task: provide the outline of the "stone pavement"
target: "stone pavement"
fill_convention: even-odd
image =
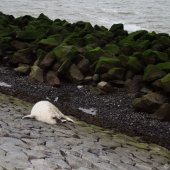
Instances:
[[[170,155],[168,150],[157,145],[142,143],[138,138],[132,138],[122,134],[114,133],[108,130],[81,122],[78,121],[74,124],[69,123],[56,125],[48,125],[40,122],[29,120],[22,120],[21,117],[25,114],[29,113],[32,105],[26,102],[24,102],[13,97],[4,95],[0,93],[0,170],[58,170],[91,170],[89,169],[98,170],[167,170],[170,166]]]

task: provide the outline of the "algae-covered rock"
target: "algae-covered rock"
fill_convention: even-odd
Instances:
[[[44,69],[50,67],[53,63],[55,61],[55,57],[53,53],[54,52],[49,52],[49,54],[48,52],[39,64],[40,67]]]
[[[46,76],[46,80],[48,84],[55,87],[59,87],[61,83],[60,82],[59,78],[57,76],[56,72],[52,71],[48,71],[50,72],[47,72]]]
[[[104,51],[105,49],[109,55],[112,56],[118,55],[120,53],[120,49],[119,46],[118,46],[115,44],[108,44],[104,47]]]
[[[32,52],[32,49],[28,48],[20,50],[19,50],[16,52],[14,54],[10,60],[11,63],[14,64],[22,63],[27,64],[31,64],[35,59],[35,58]]]
[[[20,50],[24,49],[29,48],[29,43],[15,40],[11,42],[12,47],[16,48],[14,49],[16,50]]]
[[[45,51],[41,49],[37,49],[36,54],[36,59],[33,65],[39,66],[40,63],[46,55],[47,54],[46,51]]]
[[[145,68],[143,78],[144,82],[145,81],[151,82],[161,78],[166,75],[166,72],[162,70],[160,70],[157,66],[153,65],[149,65]]]
[[[162,78],[160,79],[161,85],[164,91],[169,92],[170,92],[170,73],[168,74]]]
[[[151,92],[145,95],[140,98],[136,98],[133,102],[133,105],[135,109],[148,112],[148,113],[152,113],[156,111],[162,104],[166,102],[166,98],[162,95],[157,93]]]
[[[165,62],[169,60],[169,58],[167,54],[162,52],[150,50],[151,49],[147,50],[143,53],[143,58],[142,58],[147,65],[150,64],[154,64],[158,62]]]
[[[99,47],[95,47],[97,48],[89,48],[85,49],[87,50],[85,53],[85,58],[86,56],[89,60],[89,61],[93,62],[98,60],[99,58],[105,54],[105,51]]]
[[[32,66],[31,69],[31,71],[29,75],[29,79],[30,81],[34,81],[43,82],[44,81],[43,74],[43,70],[37,66]]]
[[[109,71],[107,73],[110,79],[115,80],[115,79],[118,80],[123,80],[124,78],[125,73],[125,69],[123,68],[116,67],[109,69]]]
[[[66,59],[70,59],[72,61],[77,57],[78,53],[78,49],[74,46],[63,44],[60,45],[55,48],[54,49],[53,51],[56,58],[60,63],[63,63]]]
[[[128,59],[127,65],[129,69],[136,73],[138,73],[142,71],[143,69],[143,65],[142,64],[136,57],[130,56]]]
[[[95,72],[100,73],[104,73],[106,72],[111,68],[115,66],[121,66],[121,64],[120,60],[116,57],[111,57],[113,58],[109,57],[100,57],[97,62],[96,64],[95,71]]]
[[[74,81],[79,82],[83,80],[84,78],[83,74],[81,73],[78,67],[74,64],[72,64],[69,70],[69,76],[72,81]]]
[[[157,111],[153,113],[153,117],[156,118],[167,121],[170,121],[170,104],[169,103],[165,103],[161,105]]]
[[[40,44],[51,47],[55,47],[59,45],[62,41],[62,37],[58,35],[54,35],[56,36],[52,36],[45,38],[47,39],[42,39],[39,41],[39,45]]]
[[[168,62],[160,63],[156,65],[157,67],[158,68],[167,72],[168,74],[170,71],[170,61],[166,61]]]
[[[19,66],[18,67],[14,69],[14,71],[21,74],[25,74],[29,73],[30,69],[30,66],[26,64],[19,64]]]
[[[121,23],[117,24],[113,24],[110,29],[111,32],[114,32],[118,30],[124,30],[124,25]]]

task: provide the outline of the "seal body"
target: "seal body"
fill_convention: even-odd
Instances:
[[[24,118],[34,118],[36,120],[50,124],[56,124],[58,121],[65,122],[67,121],[74,122],[72,119],[67,116],[64,115],[58,108],[48,101],[40,101],[36,103],[33,107],[31,111],[31,114],[23,117]]]

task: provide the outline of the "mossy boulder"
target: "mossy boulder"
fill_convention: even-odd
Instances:
[[[133,56],[131,56],[128,58],[127,67],[135,73],[137,73],[142,72],[143,68],[143,66],[141,62],[135,57]]]
[[[151,82],[161,78],[166,75],[166,72],[158,68],[157,66],[153,65],[149,65],[145,68],[143,78],[144,82],[145,81]]]
[[[72,64],[69,70],[69,77],[71,81],[76,82],[81,82],[84,78],[83,74],[81,72],[78,67],[74,64]]]
[[[170,73],[168,74],[167,75],[160,79],[161,85],[164,91],[166,92],[170,92]]]
[[[51,65],[52,67],[52,63],[53,64],[55,60],[55,56],[53,52],[52,51],[48,53],[47,53],[43,59],[42,60],[41,62],[40,60],[39,66],[44,69],[46,69],[50,67]]]
[[[124,25],[121,23],[117,24],[113,24],[110,29],[111,32],[115,32],[119,30],[124,30]]]
[[[106,50],[107,52],[110,56],[114,56],[119,54],[120,53],[120,49],[119,46],[118,46],[115,44],[107,44],[104,48],[105,52]]]
[[[103,56],[99,58],[96,64],[95,68],[95,72],[98,73],[104,73],[108,71],[109,69],[114,67],[115,66],[121,66],[121,64],[120,60],[116,57],[105,57]]]
[[[145,95],[140,98],[136,98],[133,102],[133,105],[135,109],[148,112],[148,113],[152,113],[156,111],[161,105],[167,101],[167,99],[162,95],[157,93],[151,92]]]
[[[161,63],[160,63],[156,65],[157,67],[158,68],[167,72],[168,74],[170,71],[170,61],[167,62]]]
[[[47,54],[46,51],[45,51],[41,49],[37,49],[36,54],[36,59],[33,65],[39,66],[39,65],[42,60],[46,55]]]
[[[52,36],[45,38],[47,39],[41,39],[39,42],[39,44],[51,47],[55,47],[59,45],[62,41],[62,37],[59,35],[54,35],[56,36]]]
[[[64,44],[60,44],[60,45],[55,48],[54,48],[53,52],[55,56],[56,59],[61,63],[63,63],[66,59],[70,59],[68,60],[73,61],[77,56],[79,52],[78,53],[78,48],[77,48],[74,46]]]
[[[123,80],[125,75],[125,69],[123,68],[118,67],[114,67],[114,68],[109,69],[108,73],[107,71],[108,76],[110,79],[111,80]]]
[[[20,50],[19,50],[16,52],[14,54],[11,58],[10,61],[12,64],[24,63],[25,64],[30,64],[35,60],[35,56],[33,54],[32,49],[28,48]]]
[[[33,41],[37,39],[42,37],[44,34],[43,32],[42,32],[34,26],[32,25],[28,25],[22,30],[18,31],[17,36],[16,34],[17,39],[19,39],[25,41]]]
[[[169,58],[167,54],[162,52],[156,51],[154,51],[150,49],[148,50],[146,50],[143,54],[143,59],[142,57],[143,61],[147,64],[146,65],[150,64],[154,64],[160,62],[165,62],[169,60]]]
[[[32,81],[41,82],[41,84],[44,80],[43,75],[43,70],[37,66],[32,66],[31,69],[31,71],[29,75],[29,80]]]
[[[87,60],[88,58],[90,62],[94,62],[98,60],[101,56],[105,55],[106,52],[101,48],[99,47],[95,47],[97,48],[86,48],[85,57],[87,57]]]

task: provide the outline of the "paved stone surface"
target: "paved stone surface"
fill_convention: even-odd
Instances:
[[[57,170],[55,169],[63,170],[87,170],[91,169],[98,170],[167,170],[170,166],[170,155],[168,150],[153,144],[142,143],[139,139],[130,137],[120,134],[115,134],[108,130],[104,129],[78,121],[74,124],[69,123],[56,125],[48,125],[40,122],[29,120],[21,120],[22,116],[29,113],[32,105],[30,104],[6,95],[0,94],[0,170]]]

